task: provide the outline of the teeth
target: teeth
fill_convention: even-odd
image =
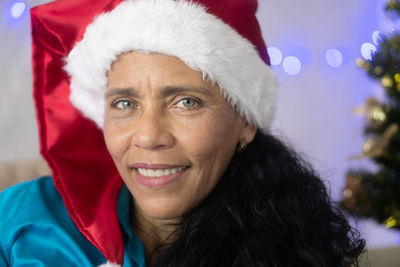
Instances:
[[[186,168],[184,167],[177,167],[179,168],[163,169],[150,169],[138,168],[138,171],[141,175],[149,177],[157,177],[166,176],[172,174],[174,174]]]

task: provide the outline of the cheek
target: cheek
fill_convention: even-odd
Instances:
[[[122,161],[123,155],[125,151],[129,148],[129,140],[121,131],[119,127],[115,127],[117,126],[108,120],[106,119],[105,119],[103,132],[106,145],[109,152],[112,157],[117,165]]]
[[[200,120],[193,121],[193,123],[188,125],[189,126],[185,132],[181,134],[180,138],[186,152],[194,162],[201,163],[206,163],[212,166],[224,163],[220,161],[229,161],[235,149],[239,134],[238,121],[235,116],[230,113],[222,113],[222,115],[206,114],[210,116],[205,116]],[[203,168],[208,166],[202,166]]]

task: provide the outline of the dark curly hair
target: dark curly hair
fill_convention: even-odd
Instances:
[[[235,153],[224,175],[212,193],[198,206],[187,214],[187,218],[170,239],[172,241],[161,245],[150,257],[150,266],[280,266],[334,266],[358,266],[358,257],[364,251],[365,243],[356,230],[352,228],[339,210],[333,206],[323,183],[317,176],[310,165],[306,163],[292,150],[275,137],[257,132],[255,138],[243,152]]]

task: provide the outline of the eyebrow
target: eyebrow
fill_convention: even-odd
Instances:
[[[114,89],[105,93],[105,98],[107,99],[113,96],[118,95],[125,96],[138,97],[138,95],[136,91],[132,88],[124,88],[120,89]]]
[[[202,87],[184,86],[168,86],[164,88],[163,89],[160,95],[160,98],[165,98],[172,95],[182,93],[189,92],[193,92],[202,94],[206,96],[211,96],[212,94],[210,91]]]
[[[206,96],[211,96],[212,94],[210,91],[205,88],[201,87],[185,86],[165,86],[167,87],[163,88],[159,97],[160,99],[165,98],[172,95],[177,94],[188,92],[193,92],[202,94]],[[120,88],[122,89],[116,88],[118,89],[112,89],[111,91],[107,91],[105,94],[106,99],[116,95],[125,96],[127,96],[139,98],[139,94],[137,92],[134,88]]]

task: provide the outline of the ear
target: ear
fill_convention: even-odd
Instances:
[[[243,127],[240,136],[240,141],[246,144],[249,144],[253,140],[257,130],[257,127],[249,123],[244,119],[243,120]]]

